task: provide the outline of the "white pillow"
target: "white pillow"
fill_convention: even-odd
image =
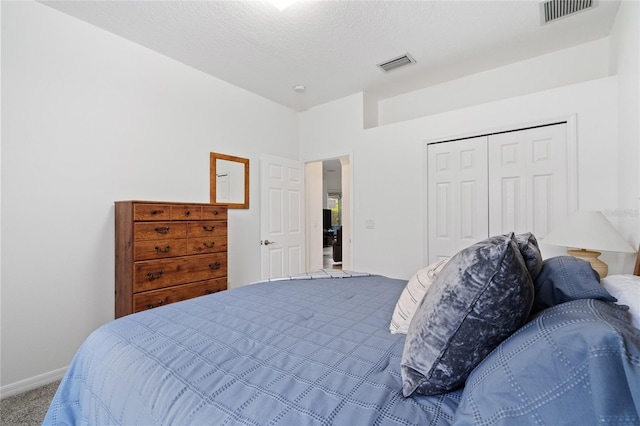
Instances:
[[[444,265],[447,263],[448,259],[444,259],[436,262],[419,271],[409,280],[396,304],[391,320],[389,329],[392,334],[406,334],[417,307],[424,297],[427,290]]]
[[[640,329],[640,276],[630,275],[611,275],[613,276],[608,276],[601,280],[602,286],[614,297],[618,300],[617,304],[629,306],[629,311],[632,323],[636,328]]]

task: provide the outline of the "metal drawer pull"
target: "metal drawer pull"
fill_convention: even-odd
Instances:
[[[153,280],[161,278],[163,272],[162,270],[155,274],[155,276],[153,272],[148,272],[147,275],[148,279],[152,281]]]
[[[168,253],[170,249],[170,245],[167,245],[164,249],[159,247],[160,246],[156,246],[155,249],[157,253]]]
[[[210,289],[206,289],[205,294],[212,294],[213,292],[214,291]]]
[[[168,234],[170,229],[168,225],[167,227],[156,227],[155,230],[157,233],[162,234]]]
[[[164,213],[164,210],[154,210],[156,209],[150,211],[151,215],[161,214]]]
[[[214,231],[215,227],[216,226],[211,226],[209,227],[205,225],[204,224],[203,228],[205,231],[210,232]]]
[[[207,242],[203,242],[203,244],[206,248],[211,249],[215,246],[215,242],[211,242],[209,245]]]
[[[216,262],[212,264],[210,264],[208,265],[210,269],[216,270],[220,268],[221,266],[220,262]]]
[[[190,211],[188,210],[186,211],[185,212],[185,216],[189,216],[190,215]]]
[[[153,304],[149,303],[148,305],[147,303],[147,307],[150,309],[154,308],[155,306]],[[163,303],[162,299],[161,301],[160,299],[157,304],[157,306],[161,306]]]

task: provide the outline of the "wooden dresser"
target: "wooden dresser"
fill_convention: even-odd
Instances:
[[[227,207],[218,205],[189,203],[138,201],[117,201],[115,205],[115,318],[163,305],[227,289]]]

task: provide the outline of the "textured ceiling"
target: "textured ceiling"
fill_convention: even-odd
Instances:
[[[596,7],[546,25],[540,25],[539,1],[301,1],[281,12],[268,3],[259,1],[86,1],[42,1],[49,6],[137,43],[216,77],[299,111],[358,92],[364,92],[382,99],[604,37],[610,33],[620,1],[599,0]],[[385,74],[375,65],[408,52],[418,63]],[[306,86],[305,93],[296,93],[292,88],[299,83]]]

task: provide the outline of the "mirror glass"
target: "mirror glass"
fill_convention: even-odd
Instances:
[[[230,208],[249,209],[249,160],[245,158],[237,157],[216,153],[210,153],[210,204],[225,204]]]

